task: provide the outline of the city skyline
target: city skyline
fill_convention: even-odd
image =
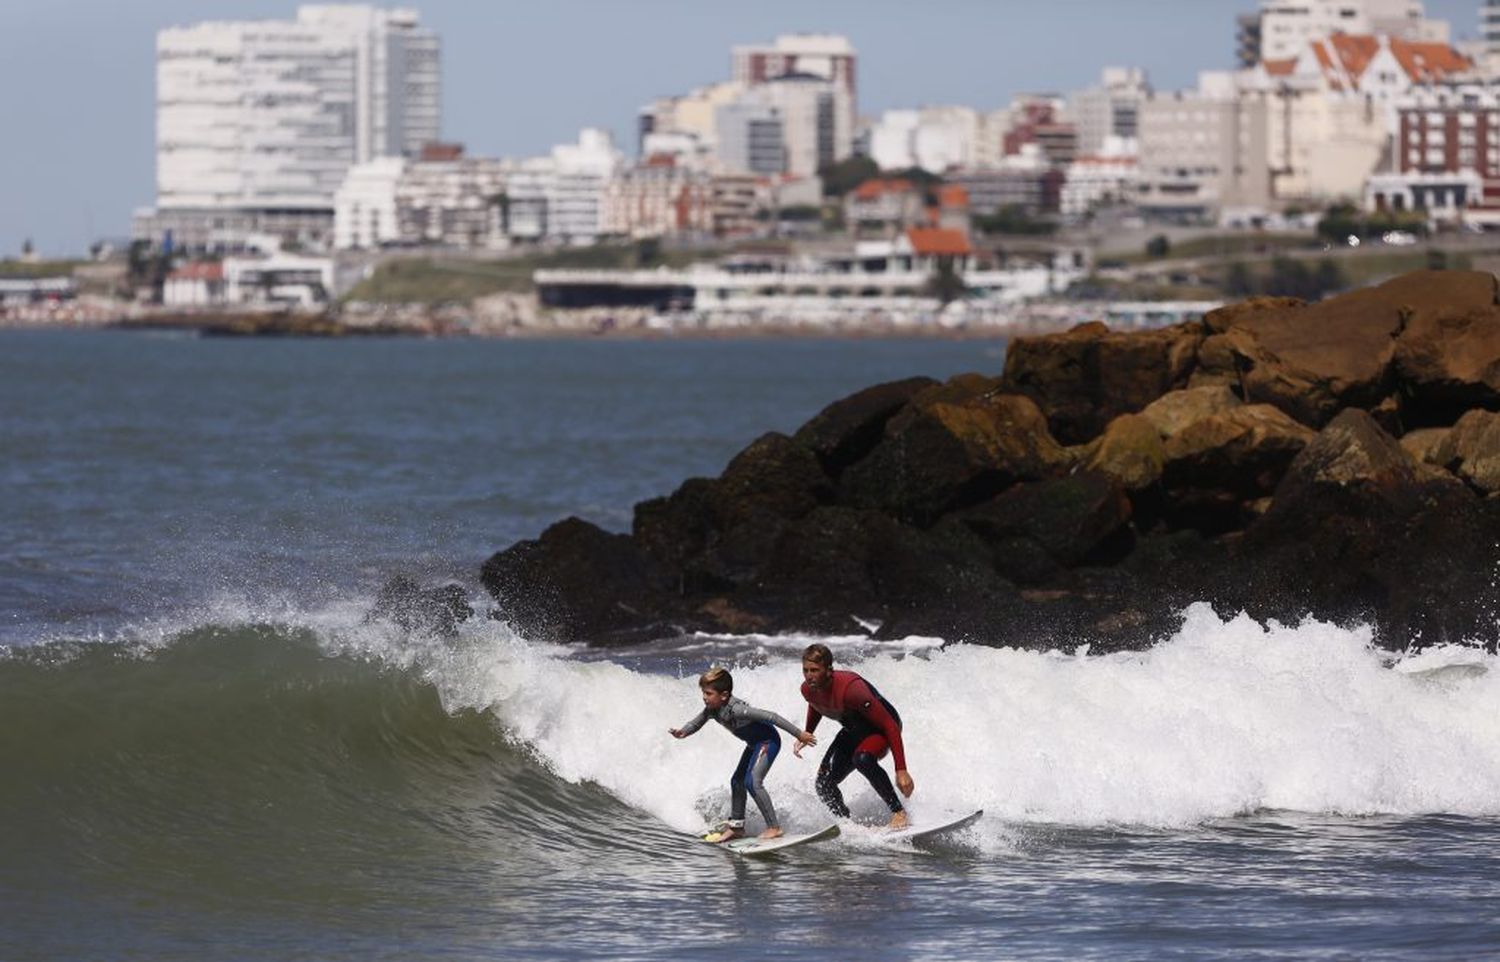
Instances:
[[[1233,67],[1234,15],[1255,10],[1254,0],[1164,0],[1134,4],[1063,0],[1047,3],[950,3],[920,11],[891,3],[821,3],[814,12],[775,0],[751,8],[711,9],[673,0],[647,0],[629,5],[575,0],[539,9],[491,6],[476,10],[451,0],[401,4],[417,11],[443,44],[443,138],[463,143],[472,154],[517,157],[545,153],[553,144],[573,140],[582,126],[607,128],[630,151],[637,112],[646,102],[729,77],[731,48],[792,32],[837,32],[849,37],[860,56],[859,109],[867,117],[898,108],[955,103],[992,110],[1023,90],[1064,92],[1094,84],[1103,66],[1142,66],[1158,90],[1190,87],[1200,71]],[[0,257],[15,256],[28,237],[42,256],[80,255],[96,238],[124,238],[132,210],[156,202],[154,132],[156,32],[212,19],[282,19],[296,16],[296,0],[260,0],[207,4],[165,0],[119,9],[96,0],[74,0],[45,6],[25,0],[9,17],[16,28],[0,39],[0,83],[12,104],[14,132],[0,158]],[[1426,0],[1428,16],[1451,21],[1455,40],[1474,37],[1477,30],[1477,0]],[[1072,28],[1065,46],[1036,42]],[[576,30],[586,15],[590,30]]]

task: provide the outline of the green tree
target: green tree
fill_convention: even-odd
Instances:
[[[807,222],[821,220],[823,213],[822,207],[813,205],[792,205],[780,209],[779,215],[781,220],[792,222]]]
[[[1316,296],[1311,294],[1311,274],[1302,262],[1288,257],[1278,257],[1273,259],[1269,276],[1264,288],[1264,293],[1274,296],[1298,297],[1310,299]]]
[[[938,256],[933,274],[929,278],[925,286],[927,294],[938,299],[943,306],[966,295],[968,288],[958,270],[953,256]]]
[[[818,174],[822,180],[823,194],[828,197],[842,197],[863,182],[880,175],[880,168],[871,158],[860,156],[853,156],[843,160],[820,168]]]
[[[1225,294],[1232,297],[1245,297],[1254,296],[1258,291],[1259,287],[1253,274],[1245,263],[1237,261],[1230,264],[1227,269],[1223,287]]]
[[[1170,253],[1171,245],[1169,240],[1165,235],[1159,234],[1147,241],[1145,248],[1146,256],[1153,259],[1165,258]]]
[[[1341,291],[1347,287],[1347,280],[1338,264],[1330,258],[1324,258],[1319,263],[1314,273],[1314,285],[1318,292],[1318,296],[1322,297],[1334,292]]]
[[[1054,233],[1058,226],[1052,221],[1032,217],[1022,205],[1008,205],[989,215],[981,215],[973,218],[974,225],[980,232],[988,234],[1041,235]]]

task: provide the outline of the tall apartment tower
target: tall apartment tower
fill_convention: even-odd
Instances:
[[[279,234],[314,243],[325,219],[330,230],[334,195],[351,166],[384,156],[416,156],[424,144],[440,139],[441,100],[438,37],[419,24],[416,12],[360,5],[315,5],[299,7],[295,21],[221,21],[164,29],[157,36],[157,209],[137,218],[136,235],[155,239],[172,230],[179,245],[232,248],[250,233]]]
[[[1484,4],[1480,11],[1480,25],[1487,54],[1494,56],[1500,56],[1500,0],[1484,0]]]
[[[1140,105],[1152,92],[1145,71],[1139,68],[1108,67],[1103,70],[1099,85],[1069,94],[1067,100],[1068,113],[1077,129],[1077,151],[1080,156],[1098,156],[1113,139],[1116,143],[1133,144],[1138,135],[1138,118]]]
[[[806,80],[822,80],[827,85],[832,112],[831,156],[825,148],[819,162],[841,161],[852,154],[857,103],[857,53],[847,37],[828,34],[790,34],[778,36],[772,45],[743,45],[732,48],[732,80],[750,89],[783,81],[794,81],[781,86],[785,89],[807,87]],[[792,129],[795,122],[788,119],[788,148],[792,151],[796,136]],[[780,92],[774,95],[778,99],[789,94]]]

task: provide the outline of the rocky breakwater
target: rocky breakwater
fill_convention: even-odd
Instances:
[[[1142,646],[1174,628],[1183,605],[1200,600],[1263,619],[1367,621],[1390,648],[1467,638],[1495,643],[1500,605],[1500,293],[1490,273],[1421,272],[1314,304],[1291,299],[1254,299],[1173,328],[1121,334],[1094,322],[1061,334],[1014,340],[1000,375],[964,374],[942,384],[922,377],[872,387],[831,404],[792,436],[766,434],[736,456],[719,477],[690,479],[670,495],[637,505],[629,535],[570,518],[489,558],[481,577],[507,618],[529,636],[604,645],[691,630],[913,634],[1028,647],[1090,644],[1095,651]]]

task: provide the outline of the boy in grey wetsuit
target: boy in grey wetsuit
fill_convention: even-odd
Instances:
[[[760,838],[776,838],[783,834],[774,808],[764,786],[765,775],[779,752],[781,742],[777,727],[789,732],[803,745],[816,745],[815,738],[775,713],[755,708],[732,695],[733,683],[731,674],[724,668],[713,668],[700,677],[699,684],[705,708],[679,729],[668,729],[673,738],[684,738],[696,732],[711,718],[747,743],[731,781],[731,816],[723,829],[710,833],[704,839],[713,842],[723,842],[743,835],[747,792],[754,797],[767,826]]]

